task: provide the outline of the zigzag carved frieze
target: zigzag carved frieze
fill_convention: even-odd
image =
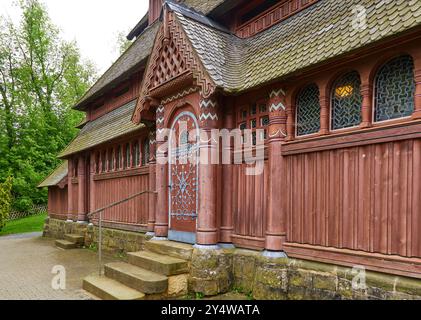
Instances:
[[[202,113],[199,118],[201,122],[202,121],[210,120],[217,121],[219,119],[217,114],[213,114],[209,113],[208,114]]]
[[[217,104],[217,102],[216,102],[211,99],[204,99],[200,101],[200,108],[203,109],[216,108]]]
[[[187,89],[172,96],[167,98],[167,99],[161,101],[162,104],[167,104],[172,102],[178,99],[180,99],[190,94],[198,91],[198,88],[196,87],[192,87],[188,89]]]
[[[286,111],[286,106],[281,102],[277,102],[279,103],[272,103],[269,109],[270,112],[279,111],[280,109],[284,109],[282,110]]]
[[[164,106],[161,106],[157,108],[156,113],[157,114],[165,113],[164,112],[165,110]]]
[[[270,94],[270,98],[278,97],[283,96],[287,95],[286,94],[286,92],[282,89],[278,89],[280,90],[272,90],[272,92]]]
[[[161,118],[157,118],[156,122],[158,123],[156,124],[163,124],[164,123],[164,119],[162,116]]]

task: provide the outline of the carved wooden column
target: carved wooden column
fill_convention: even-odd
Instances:
[[[414,75],[416,87],[415,86],[414,108],[414,112],[412,116],[413,119],[421,119],[421,53],[420,51],[417,47],[414,51],[413,49],[412,55],[414,60]]]
[[[169,223],[168,214],[168,148],[162,148],[166,140],[164,125],[164,106],[157,107],[156,116],[157,139],[156,144],[157,151],[156,154],[156,184],[157,198],[155,224],[155,238],[167,238],[168,236]]]
[[[283,158],[281,152],[282,144],[285,140],[286,136],[286,123],[287,121],[285,91],[281,89],[271,92],[268,104],[269,108],[269,127],[268,138],[269,160],[269,191],[267,197],[269,202],[268,204],[265,248],[269,253],[273,252],[277,252],[282,254],[283,246],[286,236],[286,221],[285,212],[283,207],[281,198],[286,195],[283,193],[282,184],[284,180],[282,175],[283,169]]]
[[[87,194],[86,185],[87,187],[86,178],[87,180],[86,174],[87,170],[86,169],[86,157],[83,155],[79,157],[78,166],[78,217],[77,215],[78,222],[83,222],[87,221],[87,210],[86,206]]]
[[[222,172],[224,182],[222,185],[222,208],[221,231],[220,242],[226,244],[232,243],[232,238],[231,238],[234,229],[233,224],[233,172],[234,168],[232,159],[234,146],[233,148],[232,140],[231,142],[223,151],[230,155],[231,163],[227,164],[223,163]],[[226,112],[224,120],[224,128],[230,131],[235,128],[234,117],[234,113],[233,106],[232,104]]]
[[[152,131],[149,135],[150,150],[149,165],[149,191],[156,191],[156,132]],[[157,194],[149,194],[149,205],[148,212],[149,210],[148,219],[148,228],[147,226],[148,235],[154,235],[155,224],[156,206]]]
[[[286,109],[287,120],[286,127],[286,132],[287,134],[286,141],[293,141],[295,137],[295,101],[291,100],[293,99],[291,95],[289,95],[288,98]]]
[[[68,159],[68,211],[67,220],[69,221],[73,221],[74,206],[73,201],[73,186],[72,179],[75,177],[73,176],[74,170],[74,160],[72,159]]]
[[[322,81],[324,82],[319,83],[320,97],[320,122],[321,120],[320,127],[320,133],[321,135],[325,135],[329,134],[329,127],[330,129],[329,121],[329,98],[328,85],[326,81]]]
[[[362,105],[362,119],[360,127],[363,128],[367,128],[372,126],[373,104],[373,84],[370,78],[370,70],[360,70],[361,84],[361,94],[363,98]]]
[[[95,211],[95,182],[94,178],[96,173],[96,166],[95,153],[92,152],[90,158],[90,183],[89,188],[90,186],[89,195],[90,193],[89,200],[89,212],[91,212]]]
[[[218,129],[218,104],[214,95],[209,98],[201,97],[200,106],[200,127],[201,131],[199,144],[200,152],[199,177],[199,209],[198,218],[197,237],[196,241],[198,245],[210,246],[218,244],[217,215],[217,164],[212,164],[212,153],[219,152],[216,148],[217,144],[211,136],[212,129]]]

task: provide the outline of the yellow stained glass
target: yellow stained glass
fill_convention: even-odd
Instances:
[[[343,98],[351,96],[353,93],[354,89],[352,85],[344,85],[346,86],[337,87],[335,91],[337,97]]]

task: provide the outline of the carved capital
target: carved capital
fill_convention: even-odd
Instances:
[[[272,90],[270,94],[268,103],[269,115],[269,128],[268,134],[269,142],[275,140],[281,140],[285,139],[287,135],[286,128],[287,116],[287,112],[286,93],[284,89],[281,88]]]

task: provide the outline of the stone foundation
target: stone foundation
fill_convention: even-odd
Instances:
[[[47,218],[44,227],[43,237],[46,237],[60,239],[64,239],[64,234],[77,234],[85,237],[84,245],[85,247],[94,249],[98,248],[99,228],[93,225],[81,224],[74,222],[69,222],[62,220]],[[103,228],[103,234],[102,232],[103,239],[102,243],[103,247],[103,251],[113,254],[120,253],[134,252],[143,250],[145,242],[150,238],[143,233],[139,233],[112,229],[108,228]]]
[[[325,299],[352,300],[421,300],[421,280],[367,271],[365,273],[365,288],[362,284],[362,274],[351,268],[302,260],[283,258],[274,259],[264,257],[260,252],[238,249],[226,249],[214,251],[200,250],[195,249],[192,258],[189,282],[189,288],[191,292],[198,292],[208,296],[225,293],[232,290],[246,294],[258,300],[321,300]],[[359,286],[353,289],[353,282]]]
[[[259,300],[307,300],[311,299],[384,300],[421,299],[421,280],[367,271],[364,278],[351,268],[296,259],[282,258],[275,259],[264,257],[261,252],[241,249],[222,249],[218,250],[195,248],[191,256],[183,258],[189,261],[189,275],[174,276],[170,278],[168,297],[177,297],[186,294],[187,282],[189,294],[199,293],[205,296],[213,296],[233,291],[240,292]],[[103,250],[112,254],[142,251],[145,247],[153,244],[144,233],[139,233],[103,228]],[[85,247],[98,248],[98,228],[92,225],[87,225],[47,218],[44,230],[44,237],[63,239],[65,234],[79,234],[85,237]],[[361,285],[353,288],[353,283]],[[364,283],[360,280],[365,280],[365,286],[360,286]],[[161,254],[169,254],[166,250]]]

